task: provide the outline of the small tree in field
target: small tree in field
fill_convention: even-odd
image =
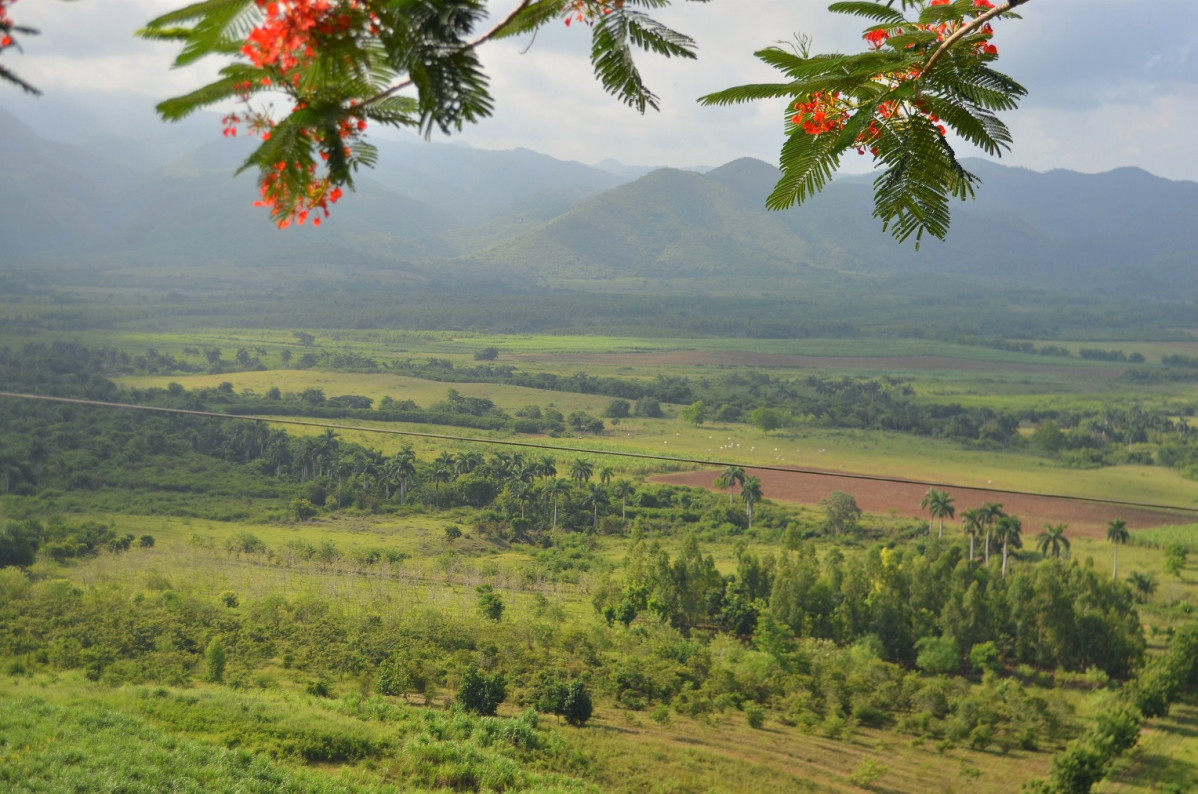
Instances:
[[[852,495],[837,490],[832,492],[819,503],[825,509],[825,529],[834,534],[840,534],[856,530],[862,512]]]
[[[472,666],[464,672],[457,695],[457,702],[468,711],[485,716],[494,716],[498,706],[506,698],[506,689],[505,680],[502,674],[483,675],[476,667]]]
[[[778,409],[769,407],[758,407],[751,411],[748,417],[750,423],[766,433],[784,427],[788,423],[789,419],[785,413]]]
[[[683,408],[680,414],[682,420],[689,424],[696,426],[701,425],[707,418],[708,413],[707,408],[703,401],[699,400]]]
[[[225,650],[222,643],[218,637],[213,637],[208,644],[205,651],[205,660],[207,680],[214,683],[219,683],[223,681],[227,659]]]
[[[581,727],[589,720],[593,712],[593,703],[585,685],[578,681],[565,684],[559,681],[551,681],[544,686],[537,703],[538,710],[564,717],[569,724]]]
[[[479,596],[478,607],[479,613],[486,619],[497,622],[501,620],[505,609],[505,605],[500,594],[494,592],[491,585],[480,585],[475,589]]]

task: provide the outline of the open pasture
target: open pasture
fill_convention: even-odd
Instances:
[[[604,396],[554,392],[518,386],[484,383],[447,383],[400,375],[365,373],[343,373],[324,370],[268,370],[211,374],[178,374],[170,376],[127,376],[112,379],[120,386],[135,388],[165,388],[170,382],[178,383],[189,389],[214,388],[225,382],[231,383],[236,393],[248,389],[262,395],[274,386],[284,393],[299,393],[308,389],[321,389],[327,397],[353,394],[369,397],[377,403],[388,396],[398,401],[411,400],[424,408],[445,399],[449,389],[454,389],[464,396],[489,399],[509,414],[525,406],[556,407],[566,413],[576,410],[599,414],[612,398]]]

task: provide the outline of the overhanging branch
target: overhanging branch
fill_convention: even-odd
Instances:
[[[1030,0],[1011,0],[1001,5],[994,7],[970,21],[943,41],[922,68],[921,73],[927,73],[951,46],[964,37],[977,30],[990,20],[1019,6],[1024,4]]]

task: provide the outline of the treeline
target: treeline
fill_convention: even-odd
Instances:
[[[0,568],[7,566],[28,566],[33,563],[39,550],[58,563],[73,558],[93,556],[103,550],[118,552],[128,550],[135,542],[134,535],[127,533],[119,534],[113,525],[92,521],[70,524],[53,521],[46,524],[37,520],[7,521],[0,529]],[[142,548],[155,545],[153,535],[142,535],[135,543]]]
[[[1114,678],[1126,678],[1142,661],[1145,643],[1130,589],[1086,567],[1048,559],[1003,576],[997,565],[978,565],[959,544],[930,540],[923,549],[879,547],[848,555],[835,548],[819,562],[813,546],[805,541],[776,558],[741,551],[736,573],[721,577],[711,557],[704,557],[693,534],[674,560],[656,542],[636,542],[625,561],[623,580],[613,580],[595,597],[595,604],[608,620],[631,624],[640,614],[652,614],[685,632],[701,627],[731,632],[772,650],[783,667],[803,667],[801,658],[787,656],[795,638],[825,639],[844,646],[867,640],[884,660],[941,674],[1025,664],[1042,669],[1084,670],[1095,668]]]
[[[759,372],[738,372],[700,379],[676,376],[648,380],[522,372],[508,365],[485,362],[456,365],[445,359],[395,362],[391,370],[448,382],[491,382],[614,397],[603,415],[615,421],[626,416],[666,417],[665,404],[688,406],[678,412],[689,421],[750,422],[767,431],[806,425],[884,430],[951,439],[961,443],[998,448],[1030,447],[1072,466],[1087,467],[1124,463],[1175,466],[1188,476],[1198,476],[1198,436],[1189,432],[1187,417],[1194,414],[1193,404],[1151,408],[1136,404],[1086,411],[1074,409],[998,410],[919,402],[910,385],[892,378],[782,378]],[[297,394],[234,392],[231,385],[188,391],[174,383],[167,389],[120,391],[100,374],[133,360],[118,351],[65,343],[0,351],[0,369],[11,389],[233,413],[411,422],[535,434],[601,433],[605,420],[576,411],[567,416],[553,408],[529,405],[509,415],[484,398],[465,397],[450,387],[446,399],[424,408],[410,401],[384,397],[376,407],[371,399],[356,395],[327,396],[317,388]],[[1019,428],[1032,425],[1037,429],[1025,440]]]

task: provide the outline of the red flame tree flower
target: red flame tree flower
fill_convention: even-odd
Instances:
[[[503,16],[480,32],[493,3],[479,0],[202,0],[152,21],[141,33],[144,38],[182,42],[178,67],[208,56],[228,60],[217,81],[158,105],[165,119],[177,120],[203,107],[234,102],[242,107],[224,116],[223,135],[251,134],[261,141],[241,169],[258,169],[260,200],[280,227],[324,219],[360,166],[374,164],[377,152],[362,136],[370,124],[412,127],[427,135],[435,128],[449,134],[492,113],[488,82],[475,50],[489,39],[531,32],[552,21],[582,22],[591,28],[593,70],[605,89],[636,110],[657,109],[657,98],[645,85],[632,57],[636,48],[669,57],[694,58],[694,42],[642,12],[669,4],[664,0],[516,0]]]
[[[18,0],[0,0],[0,56],[10,50],[21,50],[17,37],[24,35],[38,35],[38,30],[29,27],[18,25],[10,15],[9,10]],[[28,93],[36,95],[41,93],[35,87],[21,78],[0,62],[0,81],[11,83],[19,87]]]
[[[875,214],[900,242],[914,235],[917,246],[925,232],[942,239],[949,229],[949,199],[971,197],[979,179],[961,166],[947,136],[949,132],[995,156],[1011,145],[1010,131],[996,114],[1015,108],[1025,88],[990,66],[998,55],[991,20],[1014,17],[1010,10],[1028,0],[1012,0],[996,6],[988,0],[903,0],[897,3],[860,1],[834,3],[829,10],[871,20],[863,35],[866,51],[856,54],[811,54],[804,38],[793,48],[773,47],[757,52],[759,58],[783,72],[789,82],[735,87],[703,97],[703,104],[717,105],[776,98],[788,99],[786,138],[780,153],[782,176],[766,204],[779,210],[804,201],[825,186],[848,151],[874,156],[881,173],[874,181]]]

